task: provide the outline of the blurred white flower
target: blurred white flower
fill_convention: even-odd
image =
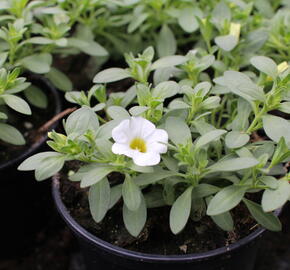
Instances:
[[[112,147],[112,152],[116,154],[125,155],[132,158],[134,163],[139,166],[150,166],[158,164],[160,161],[160,154],[168,152],[167,151],[168,135],[166,131],[162,129],[157,129],[154,124],[147,120],[141,117],[131,117],[130,119],[126,119],[122,121],[119,125],[112,130],[112,137],[115,142]]]

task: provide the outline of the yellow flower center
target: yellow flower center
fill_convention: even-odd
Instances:
[[[136,138],[133,139],[130,143],[130,148],[136,150],[140,151],[141,153],[145,153],[147,149],[146,146],[146,142],[141,138],[136,137]]]

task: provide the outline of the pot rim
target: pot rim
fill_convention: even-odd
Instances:
[[[24,151],[18,156],[5,162],[1,163],[0,164],[0,171],[8,168],[22,161],[35,152],[37,148],[44,144],[47,139],[47,134],[44,134],[38,141],[33,144],[27,149]],[[33,80],[37,81],[37,80],[42,82],[45,86],[51,93],[55,102],[54,115],[55,115],[61,112],[61,103],[60,96],[58,92],[58,91],[48,79],[43,76],[32,74],[30,78]],[[51,130],[57,127],[58,122],[56,122],[51,126]]]
[[[132,260],[141,260],[145,262],[166,262],[170,261],[179,262],[184,262],[197,261],[223,255],[228,254],[235,251],[242,246],[248,244],[262,235],[267,229],[260,227],[253,232],[247,236],[230,245],[219,248],[206,252],[196,253],[181,255],[166,255],[152,254],[133,251],[122,248],[107,242],[101,239],[89,232],[78,223],[70,214],[68,210],[64,204],[61,197],[60,188],[60,182],[58,174],[52,177],[52,193],[55,204],[58,211],[65,221],[68,226],[79,236],[83,238],[88,242],[92,242],[100,248],[108,252],[110,252],[122,257],[126,257]],[[279,210],[278,213],[279,214],[281,210]]]

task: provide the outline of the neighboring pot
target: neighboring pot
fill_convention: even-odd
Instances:
[[[52,188],[53,198],[57,208],[62,217],[73,232],[77,238],[84,258],[87,270],[103,269],[110,270],[126,270],[130,269],[147,270],[180,270],[234,270],[253,270],[260,240],[266,230],[262,228],[259,228],[246,237],[231,245],[213,250],[208,252],[184,255],[172,255],[168,256],[162,255],[148,254],[131,251],[111,244],[95,236],[87,231],[73,219],[62,200],[60,192],[60,183],[58,177],[53,177],[53,183]]]
[[[17,168],[21,162],[33,154],[37,152],[45,150],[46,146],[47,134],[43,134],[31,147],[25,150],[16,157],[6,162],[0,163],[0,179],[1,183],[0,192],[0,210],[1,214],[0,231],[0,241],[1,253],[0,257],[14,256],[22,253],[29,252],[29,247],[33,245],[33,239],[37,230],[39,230],[43,224],[47,223],[50,212],[48,208],[51,202],[49,188],[49,184],[44,182],[37,184],[33,172],[28,172],[18,171]],[[61,110],[61,102],[58,92],[52,84],[46,78],[39,76],[33,75],[28,78],[33,84],[44,89],[49,95],[49,104],[51,107],[54,102],[54,107],[51,112],[52,116],[57,115]],[[58,123],[54,123],[50,129],[55,129]]]

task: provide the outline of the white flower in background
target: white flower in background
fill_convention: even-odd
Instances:
[[[160,161],[160,154],[168,152],[167,151],[168,135],[166,131],[162,129],[157,129],[154,124],[147,120],[141,117],[132,117],[129,119],[123,120],[119,125],[112,130],[112,137],[115,142],[112,147],[112,152],[116,154],[125,155],[132,158],[135,164],[139,166],[150,166],[158,164]]]

